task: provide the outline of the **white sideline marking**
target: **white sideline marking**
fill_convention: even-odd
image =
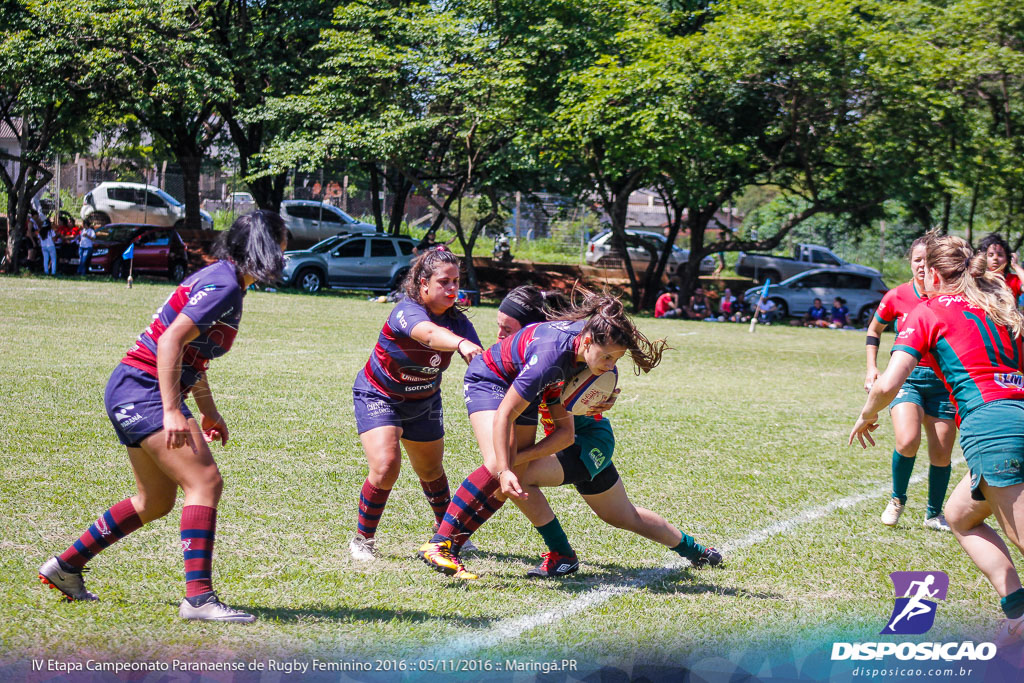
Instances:
[[[603,585],[572,599],[571,604],[544,612],[499,621],[487,628],[475,630],[465,635],[459,636],[436,648],[431,648],[431,652],[442,652],[451,657],[458,657],[514,639],[535,628],[551,624],[602,604],[617,596],[640,589],[665,577],[674,571],[690,565],[689,561],[681,558],[665,566],[640,571],[616,585]],[[891,484],[835,500],[818,507],[810,509],[790,519],[781,521],[750,533],[742,538],[722,544],[719,549],[725,552],[746,548],[766,540],[772,536],[784,533],[804,524],[821,518],[836,510],[852,507],[866,501],[891,493]],[[926,474],[921,473],[911,478],[910,483],[917,483],[926,478]]]

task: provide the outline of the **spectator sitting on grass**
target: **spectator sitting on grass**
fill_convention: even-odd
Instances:
[[[828,316],[828,312],[820,298],[815,298],[812,305],[804,315],[801,321],[802,325],[808,327],[826,327],[829,325]]]
[[[731,312],[727,319],[732,322],[741,323],[745,323],[750,321],[751,317],[746,301],[743,299],[737,299],[731,309]]]
[[[827,326],[833,329],[843,328],[849,326],[849,309],[845,306],[846,302],[842,297],[835,297],[833,305],[830,314],[831,323]]]
[[[723,321],[730,318],[736,307],[737,299],[731,292],[730,288],[725,288],[719,300],[719,306],[720,320]]]
[[[703,320],[710,315],[710,309],[707,298],[702,287],[697,287],[690,299],[689,304],[686,309],[686,314],[690,319],[699,320]]]
[[[660,295],[657,300],[655,306],[655,318],[678,318],[683,317],[684,312],[678,305],[678,296],[675,292],[667,291]]]
[[[779,319],[779,313],[778,308],[774,301],[762,297],[759,301],[759,313],[758,320],[763,324],[769,325]]]

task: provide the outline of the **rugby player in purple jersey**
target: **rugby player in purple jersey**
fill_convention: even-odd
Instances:
[[[439,526],[450,501],[450,489],[443,466],[444,432],[440,386],[443,374],[456,351],[467,363],[483,352],[473,324],[455,304],[459,286],[460,263],[458,258],[444,246],[430,248],[415,259],[403,284],[404,298],[392,310],[366,365],[357,375],[353,388],[356,424],[370,470],[360,492],[356,532],[349,545],[350,554],[357,560],[372,561],[377,554],[376,531],[391,490],[397,480],[401,466],[403,445]]]
[[[283,267],[286,229],[277,213],[260,211],[238,218],[220,238],[212,251],[217,261],[186,278],[154,315],[153,320],[114,370],[105,390],[105,408],[120,442],[126,447],[137,485],[137,493],[108,509],[64,553],[45,562],[39,569],[40,580],[63,593],[70,600],[97,600],[86,588],[81,574],[87,562],[101,551],[152,520],[165,516],[173,509],[179,487],[185,492],[180,531],[185,565],[186,596],[179,605],[179,617],[192,620],[251,622],[256,617],[222,604],[213,590],[211,578],[216,519],[223,481],[206,441],[228,442],[229,430],[213,399],[207,376],[210,361],[229,352],[239,327],[246,289],[255,282],[274,283]],[[184,400],[190,392],[201,414],[197,422]]]

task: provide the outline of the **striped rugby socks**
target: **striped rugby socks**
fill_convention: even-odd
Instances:
[[[489,519],[506,502],[495,495],[500,489],[500,482],[490,474],[484,465],[469,475],[457,491],[446,511],[437,533],[430,542],[438,542],[448,539],[454,539],[454,545],[460,547],[468,537]]]
[[[101,551],[143,525],[129,497],[114,505],[99,517],[79,539],[62,554],[58,557],[66,570],[68,567],[80,570],[91,559]]]
[[[421,487],[431,507],[438,525],[442,523],[447,508],[451,501],[451,497],[449,483],[446,474],[442,474],[439,478],[429,482],[420,479]]]
[[[189,505],[182,508],[181,523],[181,544],[184,557],[186,589],[186,597],[193,597],[212,590],[212,562],[217,512],[216,508],[198,505]]]
[[[361,490],[358,512],[357,530],[360,535],[368,539],[374,536],[388,498],[391,491],[374,487],[367,478]]]

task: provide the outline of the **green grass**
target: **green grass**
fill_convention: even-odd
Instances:
[[[89,587],[103,598],[96,604],[63,604],[36,582],[35,570],[48,555],[61,552],[107,507],[134,492],[132,475],[102,407],[103,388],[111,370],[171,290],[166,283],[138,283],[132,291],[115,282],[0,277],[0,501],[6,517],[0,556],[0,663],[33,656],[150,659],[181,655],[236,660],[260,656],[444,656],[446,644],[478,640],[518,618],[573,606],[603,585],[634,587],[565,619],[489,644],[472,657],[575,658],[587,665],[641,658],[648,663],[731,655],[756,646],[785,653],[825,642],[840,632],[844,639],[875,640],[893,605],[890,571],[942,569],[952,586],[929,639],[969,632],[990,633],[999,615],[995,594],[950,536],[922,529],[925,483],[913,484],[904,523],[892,530],[878,523],[885,494],[727,553],[727,569],[655,572],[677,558],[664,547],[601,524],[571,488],[549,490],[549,497],[584,564],[579,574],[563,582],[527,582],[523,576],[544,548],[524,517],[509,505],[474,537],[482,552],[465,559],[483,579],[459,586],[411,558],[429,534],[431,514],[410,468],[404,467],[380,525],[381,562],[367,569],[346,555],[366,465],[355,430],[350,390],[353,377],[365,362],[390,307],[356,297],[252,292],[233,353],[211,364],[210,382],[233,439],[213,451],[227,483],[220,509],[214,580],[226,602],[255,611],[260,621],[248,627],[181,623],[175,614],[183,589],[177,510],[106,550],[90,564]],[[746,326],[642,319],[641,326],[650,337],[666,337],[673,348],[652,374],[637,378],[623,367],[621,400],[610,415],[619,441],[615,459],[631,497],[706,542],[726,547],[760,529],[831,501],[887,486],[892,428],[883,420],[878,447],[866,452],[845,446],[846,437],[864,398],[862,333],[772,326],[748,335]],[[480,462],[460,395],[462,366],[456,361],[444,382],[447,440],[445,463],[453,488]],[[477,308],[470,314],[485,341],[495,337],[494,308]],[[956,459],[953,482],[965,473],[962,460]]]

